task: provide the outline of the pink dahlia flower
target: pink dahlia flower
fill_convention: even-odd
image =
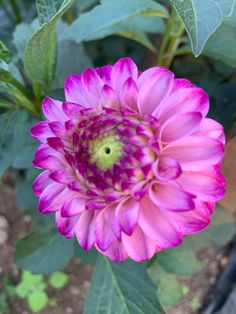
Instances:
[[[79,243],[85,250],[89,250],[94,246],[102,253],[114,261],[123,261],[128,257],[139,262],[149,259],[158,251],[179,245],[183,240],[183,236],[192,234],[206,227],[210,222],[210,218],[215,202],[223,196],[225,191],[225,181],[220,172],[220,164],[224,150],[224,132],[220,124],[206,117],[209,107],[209,99],[205,92],[184,79],[175,79],[172,72],[161,67],[154,67],[140,73],[132,59],[124,58],[114,64],[95,69],[89,68],[80,75],[72,75],[67,78],[65,85],[65,103],[46,97],[43,102],[43,110],[46,120],[35,125],[30,132],[41,143],[35,154],[34,167],[46,169],[36,179],[33,185],[34,192],[39,198],[39,209],[41,213],[55,213],[57,227],[60,233],[69,238],[75,235]]]

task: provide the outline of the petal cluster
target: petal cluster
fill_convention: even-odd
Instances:
[[[130,58],[122,58],[113,65],[95,69],[89,68],[80,75],[72,75],[67,78],[65,85],[65,103],[46,97],[43,102],[43,112],[46,119],[32,127],[31,134],[41,143],[35,154],[34,167],[45,169],[36,179],[33,185],[34,192],[39,198],[39,209],[41,213],[55,213],[57,229],[68,238],[76,236],[79,243],[85,250],[89,250],[94,246],[102,253],[115,261],[122,261],[129,257],[139,262],[149,259],[158,251],[181,244],[184,235],[190,235],[204,228],[209,224],[215,203],[225,194],[225,181],[220,172],[220,167],[224,149],[224,132],[220,124],[206,117],[209,107],[208,95],[201,89],[184,79],[175,79],[172,72],[161,67],[153,67],[141,73]]]

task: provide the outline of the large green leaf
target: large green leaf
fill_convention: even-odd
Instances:
[[[225,23],[235,26],[236,26],[236,1],[235,3],[232,14],[231,15],[231,16],[226,19],[225,18]]]
[[[82,43],[80,44],[70,40],[65,40],[61,39],[61,35],[64,30],[68,28],[68,25],[62,21],[58,25],[57,29],[58,47],[56,69],[52,84],[52,89],[59,89],[64,87],[65,78],[73,73],[81,73],[85,68],[93,66],[92,61],[86,52]],[[64,91],[63,94],[64,97]]]
[[[202,265],[200,263],[197,259],[194,253],[183,245],[182,245],[177,248],[173,248],[160,252],[157,256],[157,263],[158,263],[168,271],[171,272],[176,273],[180,275],[191,275],[201,270],[202,269]]]
[[[59,10],[63,4],[64,3],[68,2],[64,0],[36,0],[36,3],[38,15],[40,23],[41,24],[46,23],[55,15],[56,15]]]
[[[50,85],[53,75],[55,66],[56,56],[56,39],[55,28],[58,21],[62,15],[63,15],[73,2],[75,0],[65,0],[56,14],[46,23],[41,26],[38,31],[35,32],[26,45],[25,50],[24,57],[25,67],[28,74],[31,79],[34,83],[40,84],[40,88],[45,92],[47,91]]]
[[[97,40],[114,34],[128,38],[136,41],[140,43],[149,49],[155,52],[155,48],[150,41],[146,34],[147,33],[157,33],[161,34],[164,30],[164,23],[162,18],[158,16],[147,16],[135,16],[128,19],[119,23],[96,32],[91,35],[87,37],[86,41]]]
[[[236,39],[236,5],[235,5],[232,16],[224,21],[224,22],[212,36],[208,40],[204,50],[204,54],[217,60],[222,61],[232,67],[236,67],[236,45],[231,43],[234,43]]]
[[[80,259],[83,263],[88,264],[95,264],[96,262],[96,260],[99,254],[97,250],[94,248],[88,251],[86,251],[79,245],[77,240],[75,240],[74,247],[74,257]]]
[[[217,29],[222,23],[225,18],[229,17],[232,13],[233,7],[235,3],[235,0],[211,0],[207,1],[205,0],[172,0],[173,5],[179,14],[185,26],[191,41],[193,53],[197,56],[201,53],[208,39]]]
[[[32,119],[26,123],[24,127],[24,134],[21,149],[16,156],[12,164],[13,167],[17,169],[27,169],[32,168],[32,162],[34,155],[35,152],[38,146],[38,142],[31,136],[30,135],[29,131],[33,125],[37,123],[38,121],[37,119],[30,117]]]
[[[44,229],[40,230],[35,230],[26,236],[21,239],[16,245],[15,258],[15,262],[21,267],[28,270],[32,273],[50,273],[63,268],[71,257],[73,256],[73,241],[68,240],[63,237],[59,234],[54,232],[50,232]]]
[[[164,312],[161,307],[157,298],[156,287],[147,276],[145,266],[129,261],[122,263],[113,263],[101,255],[97,260],[89,291],[86,298],[85,303],[84,314],[104,313],[131,314],[139,314],[148,313],[163,314]]]
[[[0,115],[0,130],[1,128],[0,137],[0,177],[3,175],[5,171],[12,163],[21,149],[24,141],[25,131],[25,127],[27,120],[28,115],[26,111],[22,110],[17,110],[13,111],[10,111]]]
[[[16,58],[20,58],[22,61],[24,58],[24,52],[27,42],[38,29],[39,27],[39,23],[38,19],[34,19],[30,24],[25,23],[21,23],[17,25],[14,31],[13,36],[13,44],[15,45],[17,52],[15,55]]]
[[[126,22],[131,18],[137,16],[147,16],[147,15],[167,17],[167,12],[165,8],[159,4],[153,1],[149,0],[118,0],[120,1],[112,0],[107,1],[107,0],[98,5],[92,10],[80,16],[68,29],[64,34],[64,38],[73,40],[79,43],[79,42],[88,40],[95,39],[96,33],[100,39],[102,34],[107,32],[108,36],[110,33],[109,28],[115,27],[114,33],[118,33],[117,26],[119,23]],[[131,33],[135,34],[135,29],[133,29]],[[158,22],[156,26],[158,30]],[[136,26],[136,34],[137,32],[137,24]],[[123,34],[125,29],[122,29]],[[128,28],[127,32],[131,30]]]

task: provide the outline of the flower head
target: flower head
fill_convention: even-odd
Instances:
[[[87,251],[94,246],[111,260],[122,261],[129,257],[136,261],[143,261],[151,258],[158,251],[181,244],[184,235],[192,234],[206,227],[209,223],[215,202],[223,196],[225,189],[225,182],[220,172],[220,164],[224,149],[224,132],[220,124],[206,117],[209,107],[208,95],[201,89],[184,79],[175,79],[172,71],[159,67],[154,67],[140,73],[132,59],[124,58],[110,66],[94,69],[88,68],[80,75],[72,75],[67,78],[65,85],[66,102],[62,102],[46,97],[43,102],[43,110],[46,120],[35,125],[30,132],[41,143],[35,154],[34,167],[46,169],[36,179],[33,185],[34,191],[39,198],[39,210],[43,213],[55,213],[57,227],[60,233],[69,238],[75,235],[80,245]]]

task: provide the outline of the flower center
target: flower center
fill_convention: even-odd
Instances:
[[[119,137],[115,135],[109,135],[99,139],[93,139],[90,143],[90,150],[89,148],[90,153],[90,157],[91,161],[95,163],[98,168],[102,170],[108,169],[112,169],[113,166],[119,159],[121,157],[123,144],[119,141]]]

